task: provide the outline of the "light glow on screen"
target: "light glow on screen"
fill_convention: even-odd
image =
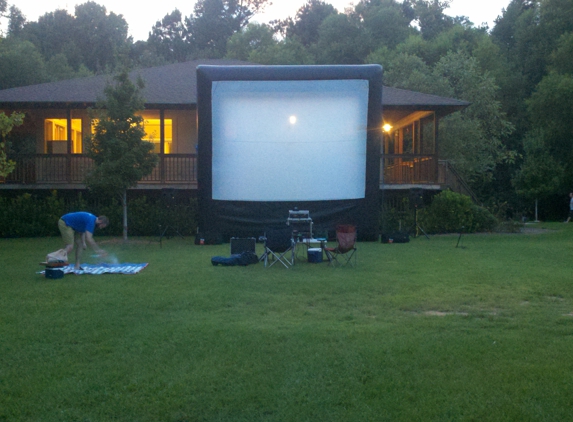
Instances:
[[[214,81],[212,87],[212,199],[238,201],[312,201],[358,199],[365,197],[368,94],[368,80],[343,80],[251,81]]]

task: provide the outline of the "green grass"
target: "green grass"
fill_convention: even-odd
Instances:
[[[543,224],[550,231],[540,234],[468,235],[462,239],[463,248],[456,248],[457,236],[419,237],[406,244],[359,243],[357,268],[332,268],[322,264],[300,263],[290,270],[275,266],[267,270],[260,264],[243,267],[212,267],[210,256],[229,254],[229,245],[196,246],[191,239],[171,238],[162,243],[137,239],[126,245],[97,239],[123,262],[150,262],[139,275],[66,276],[59,280],[48,280],[36,274],[46,253],[61,247],[59,238],[0,239],[0,421],[515,421],[569,421],[573,405],[573,225]]]

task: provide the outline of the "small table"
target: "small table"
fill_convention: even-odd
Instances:
[[[314,244],[315,245],[321,249],[324,255],[324,248],[326,247],[327,239],[325,238],[304,238],[297,242],[295,248],[295,252],[297,252],[299,248],[299,244],[306,246],[306,250],[305,248],[303,252],[306,252],[305,257],[307,261],[308,259],[308,249],[312,248]],[[295,253],[295,257],[297,254]]]

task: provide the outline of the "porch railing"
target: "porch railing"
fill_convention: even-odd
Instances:
[[[456,169],[455,166],[446,160],[439,160],[439,177],[442,181],[441,184],[448,186],[451,190],[471,197],[474,203],[481,205],[481,202],[475,193]]]
[[[381,158],[381,182],[384,184],[439,184],[438,176],[437,159],[432,155],[383,155]]]
[[[4,179],[6,184],[83,184],[84,177],[93,167],[93,162],[88,156],[77,154],[36,154],[10,158],[16,162],[16,169]],[[185,184],[196,183],[197,177],[196,154],[171,154],[159,156],[159,163],[150,175],[144,178],[141,182],[147,184],[160,184],[164,183],[175,184],[180,183]]]
[[[36,154],[10,158],[16,162],[16,169],[4,179],[6,184],[37,185],[82,185],[85,176],[93,166],[92,160],[85,155],[75,154]],[[398,185],[417,184],[437,184],[450,187],[454,191],[467,194],[477,201],[476,196],[450,163],[444,160],[437,160],[434,156],[410,155],[382,155],[381,160],[381,183]],[[196,154],[167,154],[159,157],[159,163],[150,175],[144,178],[140,183],[145,184],[169,184],[194,185],[197,181],[197,163]]]

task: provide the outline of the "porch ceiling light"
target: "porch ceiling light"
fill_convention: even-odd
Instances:
[[[289,121],[291,125],[292,125],[296,124],[297,120],[297,117],[295,115],[292,115],[289,117]]]
[[[388,133],[392,130],[393,126],[387,123],[382,126],[384,127],[382,127],[385,132]]]

